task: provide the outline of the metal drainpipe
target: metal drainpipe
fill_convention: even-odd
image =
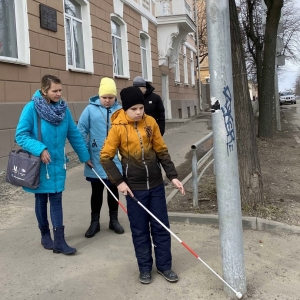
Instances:
[[[197,51],[197,55],[198,73],[198,91],[199,103],[199,107],[200,111],[203,111],[202,99],[201,88],[200,68],[200,60],[199,55],[200,57],[199,48],[199,34],[198,17],[198,12],[197,8],[196,3],[197,0],[194,0],[195,19],[196,25],[196,37]]]

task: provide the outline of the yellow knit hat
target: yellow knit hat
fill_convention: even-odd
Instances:
[[[99,96],[110,95],[112,95],[117,96],[117,92],[116,85],[113,79],[106,77],[104,77],[100,82],[99,92]]]

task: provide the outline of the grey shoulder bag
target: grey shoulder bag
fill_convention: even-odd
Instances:
[[[9,154],[7,169],[6,176],[6,181],[11,184],[17,186],[21,186],[33,189],[37,189],[39,185],[40,181],[40,170],[41,158],[33,155],[29,152],[22,149],[17,150],[12,150]],[[38,115],[38,140],[41,141],[41,119]]]

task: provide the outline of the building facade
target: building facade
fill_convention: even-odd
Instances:
[[[132,85],[133,78],[138,75],[142,76],[155,87],[155,92],[162,97],[166,111],[166,119],[189,117],[199,112],[199,99],[197,85],[195,81],[196,51],[194,35],[195,29],[193,0],[48,0],[0,0],[0,167],[0,171],[5,169],[8,154],[14,144],[15,128],[24,105],[28,102],[35,91],[40,88],[41,77],[46,74],[52,74],[60,78],[63,84],[63,95],[67,100],[75,120],[77,121],[90,96],[97,94],[101,77],[114,77],[119,93],[122,88]]]

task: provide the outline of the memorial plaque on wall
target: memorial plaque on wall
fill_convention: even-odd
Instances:
[[[40,27],[51,31],[57,32],[57,11],[53,8],[50,7],[43,4],[41,4],[39,5],[40,9]]]

